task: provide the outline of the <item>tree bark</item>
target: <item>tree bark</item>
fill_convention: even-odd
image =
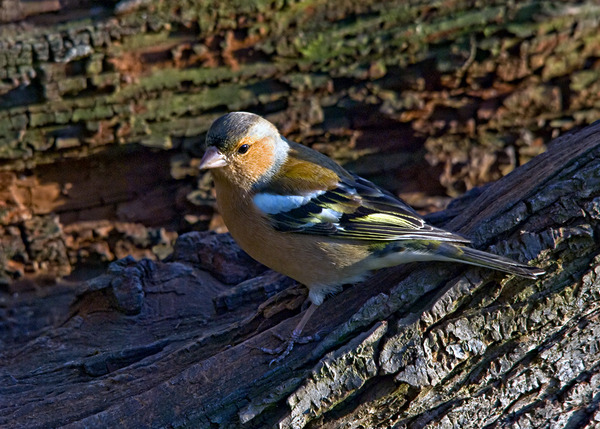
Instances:
[[[600,133],[600,103],[598,7],[595,1],[443,2],[370,1],[232,2],[201,0],[95,2],[84,0],[0,0],[0,426],[9,428],[84,427],[474,427],[592,427],[600,421],[598,322],[599,305]],[[419,264],[385,270],[325,301],[305,330],[322,339],[298,347],[277,367],[259,348],[280,345],[274,334],[287,336],[299,318],[306,289],[252,261],[227,235],[205,231],[220,228],[208,175],[197,177],[194,161],[211,120],[231,110],[251,110],[272,120],[287,137],[316,148],[428,212],[445,205],[449,197],[467,193],[427,219],[471,238],[476,247],[536,264],[549,272],[537,282],[487,270],[441,263]]]
[[[600,400],[599,297],[600,123],[555,140],[546,152],[495,183],[467,194],[431,220],[473,238],[475,246],[525,261],[530,260],[548,273],[536,282],[483,269],[445,263],[415,264],[382,271],[324,302],[306,328],[306,334],[320,333],[321,340],[297,346],[283,363],[269,367],[271,357],[258,349],[278,345],[273,334],[288,335],[299,317],[298,308],[304,297],[303,288],[251,261],[226,234],[192,233],[180,237],[170,262],[123,260],[113,264],[108,273],[77,288],[68,285],[21,294],[5,304],[13,323],[3,325],[6,340],[1,354],[2,427],[283,427],[437,427],[458,426],[467,428],[530,426],[592,427],[598,419]]]
[[[596,1],[495,1],[478,4],[460,0],[442,3],[394,1],[233,2],[197,0],[96,2],[85,0],[0,0],[0,251],[0,280],[7,284],[16,279],[42,275],[60,277],[73,272],[80,279],[102,270],[106,263],[129,255],[158,259],[168,254],[178,233],[217,227],[208,179],[198,181],[191,157],[200,155],[199,144],[213,118],[232,110],[250,110],[267,116],[288,137],[317,148],[425,211],[440,210],[450,197],[499,178],[541,152],[553,137],[589,124],[600,116],[597,11]]]

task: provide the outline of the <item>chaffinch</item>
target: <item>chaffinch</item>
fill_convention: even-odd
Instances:
[[[260,116],[245,112],[233,112],[219,118],[211,125],[206,138],[206,151],[198,168],[212,169],[219,210],[232,236],[248,254],[263,264],[300,282],[308,288],[311,305],[294,331],[281,357],[288,354],[310,316],[327,295],[339,291],[342,285],[361,281],[373,270],[416,261],[453,261],[486,267],[529,278],[540,276],[544,271],[500,256],[467,247],[469,241],[463,237],[427,224],[414,210],[397,197],[362,178],[347,171],[328,157],[307,147],[288,140],[280,134],[275,126]]]

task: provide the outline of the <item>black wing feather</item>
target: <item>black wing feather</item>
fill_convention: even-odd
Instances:
[[[267,215],[277,230],[297,233],[328,236],[334,238],[353,240],[384,241],[413,240],[430,240],[468,243],[468,239],[429,225],[409,206],[398,198],[363,178],[353,175],[352,177],[341,181],[337,187],[314,197],[304,205],[285,212]],[[331,213],[337,213],[337,219],[331,219]]]

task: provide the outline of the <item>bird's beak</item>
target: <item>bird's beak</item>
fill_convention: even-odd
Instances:
[[[214,146],[210,146],[206,151],[198,167],[199,170],[206,169],[219,168],[227,165],[227,161],[224,155]]]

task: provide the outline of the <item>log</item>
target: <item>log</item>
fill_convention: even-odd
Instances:
[[[3,302],[0,390],[1,427],[224,427],[336,428],[341,427],[480,427],[531,426],[588,427],[597,423],[600,403],[600,351],[597,338],[600,327],[600,248],[598,238],[600,215],[600,122],[552,141],[547,151],[500,180],[455,200],[448,209],[429,220],[472,238],[475,246],[534,264],[548,272],[536,282],[476,267],[445,263],[413,264],[385,270],[325,301],[306,327],[306,334],[320,333],[320,340],[297,346],[281,364],[269,367],[271,357],[258,349],[279,344],[274,334],[287,335],[299,319],[305,288],[255,263],[242,252],[227,234],[191,233],[180,236],[170,259],[162,262],[127,258],[113,263],[106,274],[82,284],[65,284],[18,293]]]
[[[247,110],[266,115],[288,137],[321,150],[363,176],[408,199],[418,210],[438,211],[454,196],[499,178],[543,151],[551,138],[590,124],[600,116],[597,1],[527,0],[516,2],[432,2],[396,0],[291,1],[155,0],[107,2],[84,0],[0,0],[0,259],[0,280],[4,284],[37,276],[91,278],[115,260],[129,255],[160,260],[172,251],[173,240],[182,232],[218,227],[207,179],[198,178],[191,159],[201,154],[198,145],[212,120],[230,110]]]

